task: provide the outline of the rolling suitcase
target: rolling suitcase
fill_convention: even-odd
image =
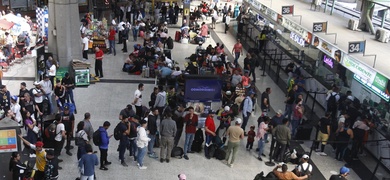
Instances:
[[[180,31],[176,31],[175,36],[175,40],[176,42],[180,42],[181,38],[181,32]]]
[[[150,74],[149,71],[150,73],[149,67],[145,67],[147,68],[144,68],[142,74],[143,76],[141,77],[145,78],[149,78]]]

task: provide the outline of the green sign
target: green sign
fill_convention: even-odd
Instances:
[[[66,67],[61,67],[57,69],[55,78],[54,82],[56,82],[56,80],[60,80],[61,81],[64,76],[65,78],[65,73],[69,72],[68,71],[68,68]]]
[[[75,70],[75,85],[78,86],[89,86],[90,84],[90,78],[89,69],[83,69],[79,70]]]
[[[379,73],[376,73],[376,75],[372,84],[372,85],[376,87],[380,90],[384,92],[386,91],[386,87],[387,85],[388,79]]]

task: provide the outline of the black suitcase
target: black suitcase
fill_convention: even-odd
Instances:
[[[310,138],[312,130],[312,125],[306,124],[304,125],[299,125],[297,129],[296,138],[298,140],[310,140]]]

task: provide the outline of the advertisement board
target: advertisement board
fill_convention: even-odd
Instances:
[[[4,130],[0,130],[0,153],[9,152],[16,152],[18,151],[17,134],[15,129],[8,129]]]
[[[386,89],[384,90],[379,89],[376,85],[370,83],[358,75],[356,74],[354,74],[354,79],[361,84],[366,88],[377,95],[384,100],[388,102],[389,102],[390,98],[390,95],[388,94]]]
[[[325,41],[319,37],[315,35],[313,35],[312,45],[326,54],[340,63],[340,62],[342,59],[342,55],[343,53],[336,47],[330,43],[329,43]]]
[[[312,39],[312,33],[308,31],[302,27],[298,24],[291,20],[285,17],[280,18],[278,20],[279,24],[280,24],[287,29],[297,34],[302,38],[304,39],[306,43],[310,44]]]
[[[86,86],[90,85],[90,82],[89,69],[84,69],[80,70],[75,70],[75,85],[78,86]]]
[[[350,56],[345,55],[341,64],[348,69],[370,84],[375,81],[374,80],[377,73],[376,72],[376,71],[364,64]]]

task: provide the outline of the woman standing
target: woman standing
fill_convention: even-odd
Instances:
[[[17,152],[13,152],[9,163],[9,171],[12,171],[12,180],[21,180],[23,178],[21,173],[19,172],[22,170],[28,169],[26,167],[26,165],[22,164],[22,162],[20,160],[20,154]]]
[[[139,22],[136,22],[134,26],[133,27],[133,31],[132,29],[133,33],[133,37],[135,43],[137,40],[139,28]]]
[[[295,137],[297,128],[298,127],[303,116],[303,111],[304,111],[302,103],[304,101],[300,98],[298,98],[295,103],[296,103],[293,113],[292,122],[291,120],[292,132],[291,130],[292,135],[290,136]]]
[[[76,140],[75,144],[78,146],[77,157],[78,161],[85,153],[86,155],[86,150],[85,148],[86,144],[89,144],[89,141],[87,133],[84,130],[84,121],[80,121],[77,126],[76,135]]]
[[[140,170],[141,169],[147,169],[147,167],[145,166],[143,166],[143,160],[147,150],[148,144],[148,143],[151,139],[148,137],[145,129],[147,126],[147,121],[145,120],[141,120],[140,123],[140,125],[137,130],[137,136],[136,143],[138,148],[137,159],[137,164]]]
[[[336,132],[337,136],[336,137],[336,141],[340,142],[336,144],[336,159],[340,161],[342,161],[344,157],[345,149],[347,148],[349,140],[352,139],[353,139],[354,135],[352,129],[349,128],[349,123],[348,121],[344,121],[346,122],[338,128]]]
[[[51,64],[51,65],[48,71],[48,74],[50,78],[51,83],[54,84],[54,79],[56,75],[57,67],[57,61],[55,60],[51,57],[49,57]],[[55,86],[52,86],[52,91],[54,87]]]
[[[27,135],[26,140],[30,142],[31,144],[35,144],[37,141],[37,135],[34,131],[34,127],[36,127],[36,121],[33,119],[32,118],[31,113],[28,111],[24,111],[24,119],[25,129],[27,133]],[[35,152],[31,151],[30,155],[33,154],[35,154]]]

